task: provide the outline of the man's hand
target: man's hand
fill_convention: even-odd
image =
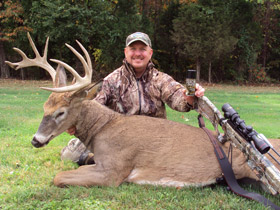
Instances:
[[[197,83],[196,82],[196,86],[195,95],[196,97],[200,97],[204,96],[205,89]]]
[[[204,96],[205,89],[197,83],[196,82],[196,86],[195,95],[196,97],[200,97]],[[194,98],[194,96],[190,96],[186,95],[186,90],[184,93],[184,98],[186,99],[187,103],[191,105],[192,106],[193,106]]]
[[[66,132],[70,135],[74,135],[76,132],[76,127],[74,126],[71,127],[66,130]]]

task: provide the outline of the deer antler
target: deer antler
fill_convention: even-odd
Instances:
[[[88,53],[81,43],[76,40],[76,41],[82,50],[85,55],[86,59],[72,47],[66,43],[66,45],[79,59],[83,65],[85,72],[85,76],[81,77],[72,67],[65,63],[59,60],[53,59],[49,59],[52,61],[64,67],[71,72],[74,77],[76,81],[73,85],[61,87],[48,88],[46,87],[41,87],[42,89],[54,92],[64,92],[80,90],[90,84],[91,84],[92,70],[92,65],[90,57]],[[40,55],[29,33],[28,34],[28,38],[33,50],[35,54],[35,58],[33,59],[28,58],[24,52],[17,48],[12,48],[22,56],[23,60],[17,63],[12,63],[8,61],[5,61],[9,66],[17,70],[21,68],[33,66],[37,66],[42,68],[49,72],[52,78],[54,85],[57,72],[54,69],[47,61],[47,51],[49,38],[47,38],[43,56]]]
[[[10,67],[15,69],[16,70],[27,67],[36,66],[40,67],[48,71],[54,82],[56,72],[54,68],[47,62],[47,54],[49,38],[47,38],[46,42],[43,56],[40,55],[29,33],[27,33],[27,34],[29,41],[30,44],[35,54],[35,58],[33,59],[28,58],[24,52],[17,48],[12,48],[21,55],[23,59],[22,61],[16,63],[12,63],[8,61],[6,61],[4,62],[10,66]]]
[[[63,87],[55,88],[48,88],[42,87],[42,89],[43,89],[55,92],[66,92],[70,91],[79,90],[85,87],[90,84],[91,84],[92,72],[92,65],[90,57],[88,53],[81,43],[76,40],[76,41],[84,53],[87,61],[85,61],[84,57],[79,53],[71,46],[67,44],[66,45],[79,59],[83,65],[83,66],[85,70],[85,76],[83,77],[80,76],[72,67],[65,63],[59,60],[53,59],[49,59],[52,61],[61,65],[71,72],[74,77],[76,81],[73,85]]]

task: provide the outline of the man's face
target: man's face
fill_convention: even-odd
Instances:
[[[134,67],[136,75],[144,72],[150,59],[151,59],[153,52],[153,51],[150,47],[146,45],[142,42],[141,41],[138,41],[134,42],[130,45],[126,47],[124,51],[127,62],[131,64]]]

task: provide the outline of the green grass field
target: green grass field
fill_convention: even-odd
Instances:
[[[59,171],[77,168],[77,165],[71,162],[60,160],[60,151],[72,137],[65,133],[57,137],[45,147],[37,149],[32,146],[30,142],[39,125],[43,115],[43,104],[48,97],[49,93],[38,88],[41,86],[50,85],[50,82],[41,81],[0,80],[0,200],[0,209],[8,209],[29,210],[38,209],[42,210],[53,209],[149,209],[252,209],[264,209],[263,205],[237,196],[230,192],[223,186],[215,186],[200,188],[184,188],[180,189],[145,185],[141,186],[133,184],[123,184],[119,187],[94,187],[88,188],[80,187],[58,188],[53,185],[53,178]],[[280,112],[280,87],[246,87],[217,85],[215,86],[206,86],[206,95],[221,111],[221,106],[225,103],[230,103],[238,112],[247,125],[252,125],[254,129],[270,138],[280,138],[279,126]],[[197,126],[197,113],[193,111],[186,113],[181,113],[173,111],[168,108],[168,119]],[[247,190],[259,192],[276,204],[280,205],[279,195],[275,196],[268,195],[256,187],[246,186]]]

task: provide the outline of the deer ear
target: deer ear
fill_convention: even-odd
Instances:
[[[62,87],[66,86],[67,78],[64,67],[59,64],[57,67],[56,72],[54,86],[55,88]]]
[[[90,100],[93,99],[94,99],[101,89],[102,88],[103,80],[100,80],[97,82],[88,89],[88,93],[86,99]]]
[[[78,98],[83,99],[90,100],[96,97],[97,93],[101,90],[103,82],[103,80],[99,80],[99,81],[84,88],[73,93],[71,96],[72,100],[74,98]]]

